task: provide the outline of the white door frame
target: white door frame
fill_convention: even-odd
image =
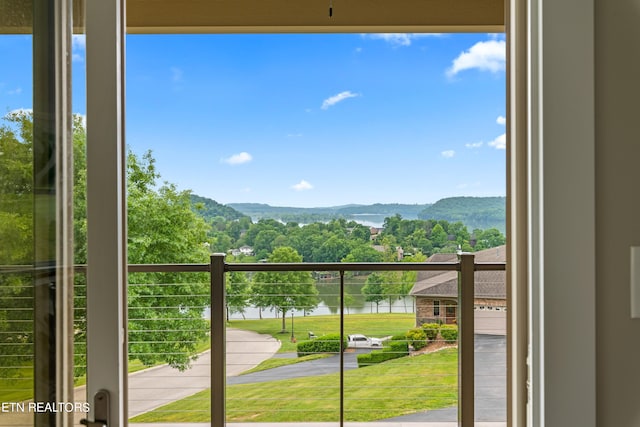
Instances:
[[[87,287],[87,400],[93,407],[88,419],[94,419],[93,398],[98,391],[104,389],[110,393],[110,427],[126,427],[126,376],[127,370],[126,303],[127,266],[126,251],[126,180],[124,128],[124,76],[125,0],[86,0],[87,125],[87,229],[88,249]]]
[[[530,387],[529,426],[561,426],[574,425],[596,427],[596,402],[595,253],[595,164],[594,39],[594,0],[528,0],[528,133],[529,205],[528,212],[529,234],[529,379]]]
[[[529,426],[570,425],[595,426],[595,281],[594,50],[593,0],[510,0],[511,9],[525,6],[527,17],[527,176],[529,327]],[[112,426],[125,426],[126,352],[126,229],[124,111],[124,0],[88,0],[86,7],[87,46],[88,224],[88,400],[101,388],[109,390],[112,398]]]

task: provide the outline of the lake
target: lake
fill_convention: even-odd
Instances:
[[[413,297],[409,296],[393,301],[390,308],[387,300],[381,301],[377,309],[375,303],[365,301],[365,296],[361,293],[361,289],[364,284],[365,276],[357,276],[349,279],[345,284],[345,293],[346,299],[345,314],[353,314],[376,313],[377,310],[382,313],[414,313],[415,309],[415,302]],[[293,316],[314,315],[324,315],[337,314],[339,311],[339,279],[320,280],[316,284],[319,294],[320,304],[311,311],[305,313],[301,310],[295,311]],[[244,313],[232,313],[229,317],[232,319],[250,319],[269,318],[280,317],[276,313],[268,309],[264,309],[260,314],[260,309],[251,306],[245,308]],[[292,314],[288,311],[287,316]]]

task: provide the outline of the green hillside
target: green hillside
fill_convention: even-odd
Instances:
[[[462,221],[469,230],[495,228],[505,234],[506,226],[506,197],[454,197],[442,199],[433,204],[388,204],[378,203],[370,205],[349,205],[329,207],[309,208],[273,206],[267,204],[257,203],[235,203],[223,205],[213,200],[195,195],[191,195],[192,203],[199,207],[198,212],[206,218],[211,219],[217,216],[223,217],[228,220],[234,220],[246,216],[256,221],[260,219],[274,219],[284,222],[296,222],[306,224],[316,222],[327,222],[335,219],[344,218],[348,220],[363,219],[365,214],[380,217],[380,222],[386,217],[392,217],[398,215],[405,219],[425,219],[445,220],[451,222]]]
[[[201,215],[203,217],[208,220],[218,217],[222,217],[228,220],[235,220],[246,216],[246,215],[228,206],[219,203],[214,200],[196,195],[191,194],[191,201],[194,211]]]
[[[496,228],[505,234],[506,226],[506,197],[453,197],[439,200],[432,205],[425,208],[418,214],[418,218],[423,219],[429,219],[446,220],[452,222],[461,221],[471,230],[478,228],[483,229]]]
[[[328,207],[307,208],[291,207],[284,207],[272,206],[267,204],[251,203],[236,203],[227,205],[255,219],[275,219],[287,222],[298,222],[303,223],[320,222],[324,222],[339,218],[354,219],[360,215],[375,215],[383,217],[392,216],[398,214],[407,219],[416,219],[419,212],[430,205],[424,204],[383,204],[379,203],[371,205],[351,205]]]

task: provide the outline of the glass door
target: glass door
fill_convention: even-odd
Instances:
[[[0,239],[0,379],[1,400],[0,425],[71,425],[77,416],[81,418],[87,410],[81,390],[75,387],[82,381],[82,345],[74,352],[76,338],[84,336],[81,310],[74,310],[74,266],[78,245],[74,245],[74,226],[82,221],[74,215],[75,196],[72,184],[82,171],[75,167],[82,164],[83,139],[75,136],[82,134],[82,119],[74,117],[71,100],[73,44],[73,8],[70,1],[33,2],[16,0],[3,2],[0,8],[0,47],[8,65],[0,73],[0,104],[3,111],[0,126]],[[81,0],[75,3],[76,19],[82,15]],[[82,28],[82,20],[75,19],[76,29]],[[74,353],[79,357],[74,371]]]

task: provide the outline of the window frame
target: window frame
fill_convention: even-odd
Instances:
[[[584,124],[593,123],[593,68],[593,1],[587,0],[578,7],[570,0],[506,0],[505,20],[508,46],[507,130],[508,150],[508,258],[508,397],[508,424],[512,426],[553,424],[595,426],[595,276],[594,163],[595,129]],[[88,104],[102,92],[116,101],[88,113],[88,140],[90,145],[99,144],[101,130],[112,136],[101,139],[112,148],[101,158],[89,151],[90,161],[109,164],[89,182],[89,196],[100,194],[99,179],[106,178],[104,186],[116,195],[102,202],[103,214],[89,206],[89,252],[98,250],[105,259],[103,266],[111,281],[105,279],[107,298],[122,298],[122,288],[112,283],[126,283],[126,249],[122,247],[126,208],[122,206],[123,134],[124,0],[109,2],[89,2],[87,9],[87,47],[88,83]],[[402,25],[389,25],[383,20],[372,26],[353,24],[335,25],[339,18],[337,13],[334,22],[311,29],[304,26],[220,26],[217,32],[299,32],[306,29],[320,32],[413,31],[462,31],[471,27]],[[119,238],[107,247],[94,239],[102,226],[104,233]],[[577,309],[570,314],[561,308],[568,296],[579,299]],[[105,45],[108,59],[103,69],[88,66],[106,53],[101,48]],[[106,14],[88,6],[100,3],[113,5]],[[568,164],[573,165],[569,185],[554,185],[563,182]],[[566,241],[579,243],[580,250],[566,254]],[[122,342],[113,340],[105,345],[107,355]],[[575,333],[577,345],[567,342],[566,335]],[[126,379],[118,376],[112,386],[121,387]],[[120,175],[112,177],[106,169],[114,166]],[[116,427],[127,423],[120,417],[110,424]],[[190,27],[195,32],[211,31],[210,27]],[[566,328],[550,328],[545,325],[565,323]],[[144,32],[161,32],[157,27],[148,27]],[[106,89],[99,90],[104,81],[113,83]],[[486,27],[472,27],[473,31],[488,31]],[[112,319],[115,325],[122,325],[120,317]],[[576,96],[587,101],[576,105]],[[582,212],[577,219],[567,214]],[[184,30],[179,26],[173,26],[175,33]],[[113,406],[123,406],[119,398]],[[121,299],[115,309],[122,310]],[[382,2],[400,7],[397,2]],[[580,413],[580,423],[573,417]],[[107,218],[115,215],[116,222]]]

